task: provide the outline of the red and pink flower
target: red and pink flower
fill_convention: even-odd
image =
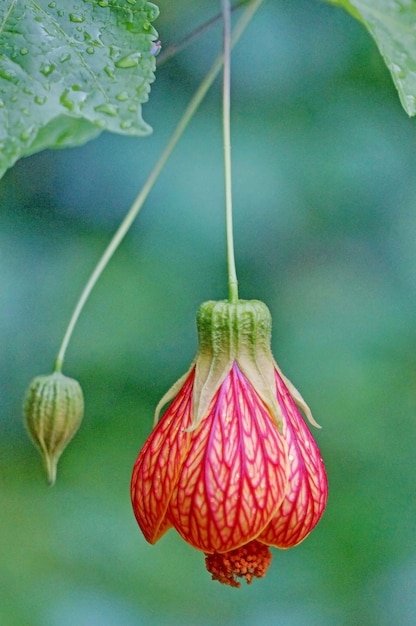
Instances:
[[[243,577],[248,582],[264,575],[271,560],[270,546],[289,548],[298,544],[308,535],[322,516],[327,501],[327,478],[319,450],[300,413],[299,406],[316,427],[309,409],[298,392],[280,371],[270,351],[271,318],[267,307],[259,301],[240,301],[235,304],[224,302],[209,302],[202,305],[198,314],[199,350],[190,369],[160,402],[157,411],[168,402],[172,402],[148,438],[135,463],[131,485],[132,504],[137,521],[147,541],[154,543],[172,526],[186,541],[206,554],[206,565],[213,578],[231,586],[240,586],[235,577]]]

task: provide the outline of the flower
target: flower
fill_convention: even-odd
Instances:
[[[271,560],[270,546],[289,548],[301,542],[315,526],[323,514],[327,498],[327,478],[319,450],[300,413],[299,406],[312,424],[317,425],[300,394],[282,373],[273,358],[270,347],[271,315],[263,302],[240,300],[236,303],[211,301],[201,305],[197,317],[199,344],[197,355],[188,371],[161,400],[156,410],[156,426],[136,459],[131,482],[131,498],[136,519],[147,541],[154,544],[172,526],[187,542],[206,554],[206,565],[213,579],[235,587],[240,586],[237,577],[245,578],[247,582],[264,575]],[[170,405],[158,423],[158,416],[161,408],[171,400]]]

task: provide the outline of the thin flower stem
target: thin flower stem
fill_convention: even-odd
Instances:
[[[82,291],[71,317],[56,358],[54,371],[62,371],[66,351],[75,326],[86,302],[91,292],[105,268],[133,223],[175,147],[213,82],[220,72],[223,64],[223,55],[219,55],[192,98],[157,162],[140,192],[106,248]],[[231,43],[232,47],[241,36],[248,25],[251,19],[263,0],[254,0],[246,9],[234,29]]]
[[[179,41],[170,45],[159,54],[157,58],[157,66],[159,67],[183,50],[198,37],[208,30],[212,26],[223,19],[222,12],[220,12],[208,20],[189,33]],[[241,0],[231,7],[231,11],[233,12],[248,4],[251,0]]]
[[[231,71],[231,6],[229,0],[222,0],[224,35],[224,41],[223,97],[223,132],[224,154],[225,196],[226,225],[228,279],[229,301],[233,303],[238,302],[238,283],[235,262],[233,232],[232,198],[231,146],[230,129],[230,105]]]

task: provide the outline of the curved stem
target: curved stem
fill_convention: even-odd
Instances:
[[[192,98],[146,182],[106,248],[82,291],[71,317],[56,358],[54,371],[62,371],[65,354],[75,326],[86,302],[91,292],[108,263],[128,231],[143,205],[168,159],[193,116],[221,69],[223,62],[223,55],[220,55],[211,68]],[[255,0],[245,10],[234,30],[231,45],[235,44],[243,33],[262,0]]]
[[[229,0],[222,0],[224,33],[224,59],[223,82],[223,132],[224,154],[225,194],[226,224],[227,256],[229,301],[233,303],[238,302],[238,283],[235,262],[233,232],[232,199],[231,147],[230,128],[230,101],[231,79],[231,6]]]

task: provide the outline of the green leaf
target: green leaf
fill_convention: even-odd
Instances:
[[[157,34],[151,24],[158,16],[158,7],[144,0],[2,0],[0,11],[0,176],[19,158],[42,149],[74,146],[86,142],[104,130],[129,135],[147,135],[151,130],[142,118],[141,105],[147,100],[155,69],[155,41]]]
[[[332,3],[343,7],[357,19],[363,23],[373,37],[386,64],[391,73],[403,107],[410,117],[416,115],[416,2],[412,0],[328,0]]]

